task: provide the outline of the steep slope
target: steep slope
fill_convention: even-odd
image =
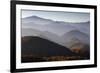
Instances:
[[[72,52],[67,48],[65,48],[65,47],[52,42],[45,39],[39,38],[41,37],[37,37],[25,36],[27,37],[22,37],[22,56],[24,54],[29,55],[27,54],[32,54],[36,56],[42,57],[47,56],[47,57],[50,56],[75,56],[76,54]]]

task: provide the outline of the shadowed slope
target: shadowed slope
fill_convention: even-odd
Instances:
[[[26,37],[22,37],[22,54],[30,54],[31,53],[35,55],[40,57],[47,56],[73,56],[71,55],[75,56],[76,54],[72,52],[67,48],[66,48],[63,46],[57,44],[48,40],[40,38],[41,37],[34,37],[28,36]]]

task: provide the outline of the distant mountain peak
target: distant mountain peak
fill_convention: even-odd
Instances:
[[[43,19],[43,18],[36,16],[32,16],[29,18],[36,18]]]
[[[48,19],[37,16],[31,16],[23,18],[22,17],[23,23],[28,23],[32,22],[34,24],[39,24],[43,25],[52,23],[54,21],[49,19]]]
[[[22,19],[28,19],[33,18],[42,19],[44,19],[37,16],[29,16]]]
[[[34,16],[29,16],[22,19],[36,19],[47,20],[52,21],[52,20],[41,17],[33,15]]]

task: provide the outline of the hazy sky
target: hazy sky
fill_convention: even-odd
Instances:
[[[55,21],[59,21],[72,22],[85,22],[90,21],[90,13],[84,13],[80,12],[82,13],[76,12],[69,12],[55,11],[44,11],[30,10],[22,10],[22,18],[32,16],[38,16],[43,18],[50,19]]]

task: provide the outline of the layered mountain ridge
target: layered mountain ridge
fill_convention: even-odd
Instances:
[[[90,33],[89,35],[90,31],[90,29],[89,25],[90,27],[89,23],[91,22],[87,21],[89,22],[77,23],[70,23],[59,21],[55,21],[47,19],[42,18],[37,16],[30,16],[32,17],[27,17],[22,19],[22,36],[39,36],[43,38],[47,39],[62,45],[65,46],[69,46],[65,44],[69,42],[73,40],[71,39],[77,39],[83,43],[89,44],[90,42],[90,38],[89,40]]]
[[[75,23],[59,21],[55,21],[48,19],[43,18],[36,16],[29,16],[31,17],[22,18],[22,31],[21,29],[22,35],[21,33],[22,39],[22,46],[23,46],[22,48],[24,52],[28,53],[28,51],[34,53],[40,53],[42,57],[43,56],[45,55],[50,56],[49,54],[55,55],[56,57],[56,54],[63,55],[75,55],[80,54],[78,55],[83,56],[89,58],[90,52],[89,54],[90,48],[90,23],[89,21],[85,22],[80,22],[76,23],[75,21]],[[40,43],[40,46],[36,46],[37,44],[39,45]],[[38,48],[41,51],[37,51]],[[26,43],[24,42],[27,41]],[[38,40],[38,44],[37,42]],[[33,44],[35,45],[32,45]],[[43,49],[40,49],[41,48]],[[29,51],[30,50],[32,51]],[[63,53],[60,53],[61,52]]]

